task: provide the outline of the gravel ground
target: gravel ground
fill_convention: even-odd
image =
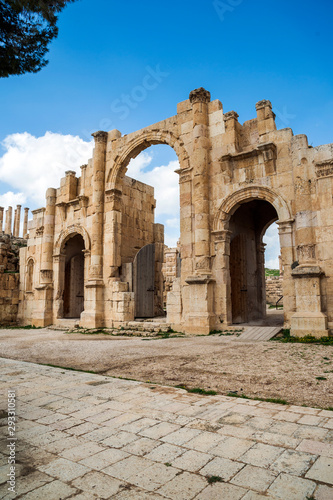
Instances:
[[[129,378],[142,381],[170,385],[184,385],[190,388],[198,387],[208,390],[212,389],[222,394],[232,391],[251,397],[272,398],[281,398],[292,404],[313,406],[323,408],[333,407],[333,346],[298,344],[285,344],[273,341],[257,343],[234,342],[230,337],[216,336],[203,336],[165,339],[155,339],[74,334],[46,329],[33,330],[13,329],[0,329],[0,357],[86,370],[111,376]]]

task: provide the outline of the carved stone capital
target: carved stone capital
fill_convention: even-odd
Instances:
[[[229,121],[227,120],[233,119],[237,121],[238,121],[239,114],[238,116],[237,112],[233,111],[230,111],[224,114],[224,121]]]
[[[256,108],[257,112],[258,110],[263,108],[268,107],[271,109],[272,109],[272,105],[270,101],[265,99],[256,103]]]
[[[205,103],[206,103],[210,102],[211,96],[210,92],[206,90],[202,87],[199,88],[191,91],[189,95],[189,99],[191,103],[192,104],[200,102]]]
[[[108,133],[104,131],[99,131],[92,133],[93,138],[94,136],[95,142],[96,143],[106,143],[107,141]]]
[[[111,203],[111,209],[114,210],[121,211],[122,193],[120,190],[116,189],[110,189],[106,191],[105,196],[105,202],[107,203]]]

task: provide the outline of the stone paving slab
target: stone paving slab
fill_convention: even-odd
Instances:
[[[181,389],[158,386],[6,359],[0,359],[1,379],[0,498],[7,499],[57,500],[62,499],[90,500],[94,499],[177,500],[256,500],[260,499],[301,500],[333,500],[333,411],[285,405],[221,396],[206,396],[190,394]],[[9,455],[6,411],[8,407],[8,390],[15,391],[16,406],[15,453],[15,493],[8,491]]]

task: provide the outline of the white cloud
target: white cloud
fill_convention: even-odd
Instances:
[[[17,204],[22,205],[24,205],[26,201],[26,196],[22,193],[14,193],[11,191],[9,191],[5,193],[0,195],[0,207],[4,207],[5,211],[8,207],[9,206],[13,206],[11,207],[15,208]]]
[[[86,142],[76,136],[47,132],[41,137],[35,137],[26,132],[9,135],[2,143],[5,152],[0,159],[0,181],[7,183],[15,190],[20,191],[15,196],[22,195],[32,208],[40,207],[45,205],[45,193],[48,187],[59,187],[61,177],[63,177],[66,170],[73,170],[80,174],[80,165],[85,164],[92,154],[93,142]],[[4,195],[10,198],[10,191]]]
[[[179,229],[180,225],[180,219],[178,218],[173,218],[171,219],[167,219],[165,223],[168,227],[172,228]]]
[[[280,254],[280,246],[277,223],[273,223],[267,230],[264,236],[263,240],[266,244],[265,255],[265,267],[272,269],[279,269],[279,261],[278,257]]]
[[[174,217],[179,217],[179,180],[178,175],[174,171],[179,168],[179,163],[177,160],[171,161],[167,165],[157,166],[149,170],[144,170],[149,166],[150,166],[153,159],[147,152],[143,152],[130,162],[128,168],[127,175],[154,187],[155,191],[155,199],[157,200],[156,209],[156,217],[157,217],[165,213]]]

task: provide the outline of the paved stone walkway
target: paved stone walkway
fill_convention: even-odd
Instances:
[[[38,500],[55,500],[71,498],[79,500],[108,499],[239,500],[273,499],[292,500],[302,499],[333,500],[333,412],[305,407],[289,406],[222,396],[204,396],[188,393],[182,390],[55,368],[0,358],[2,387],[1,410],[7,409],[7,389],[15,390],[17,418],[16,433],[16,494],[8,493],[6,481],[8,472],[7,422],[2,410],[1,472],[0,498],[19,498]],[[212,476],[221,480],[210,485],[207,478]]]

